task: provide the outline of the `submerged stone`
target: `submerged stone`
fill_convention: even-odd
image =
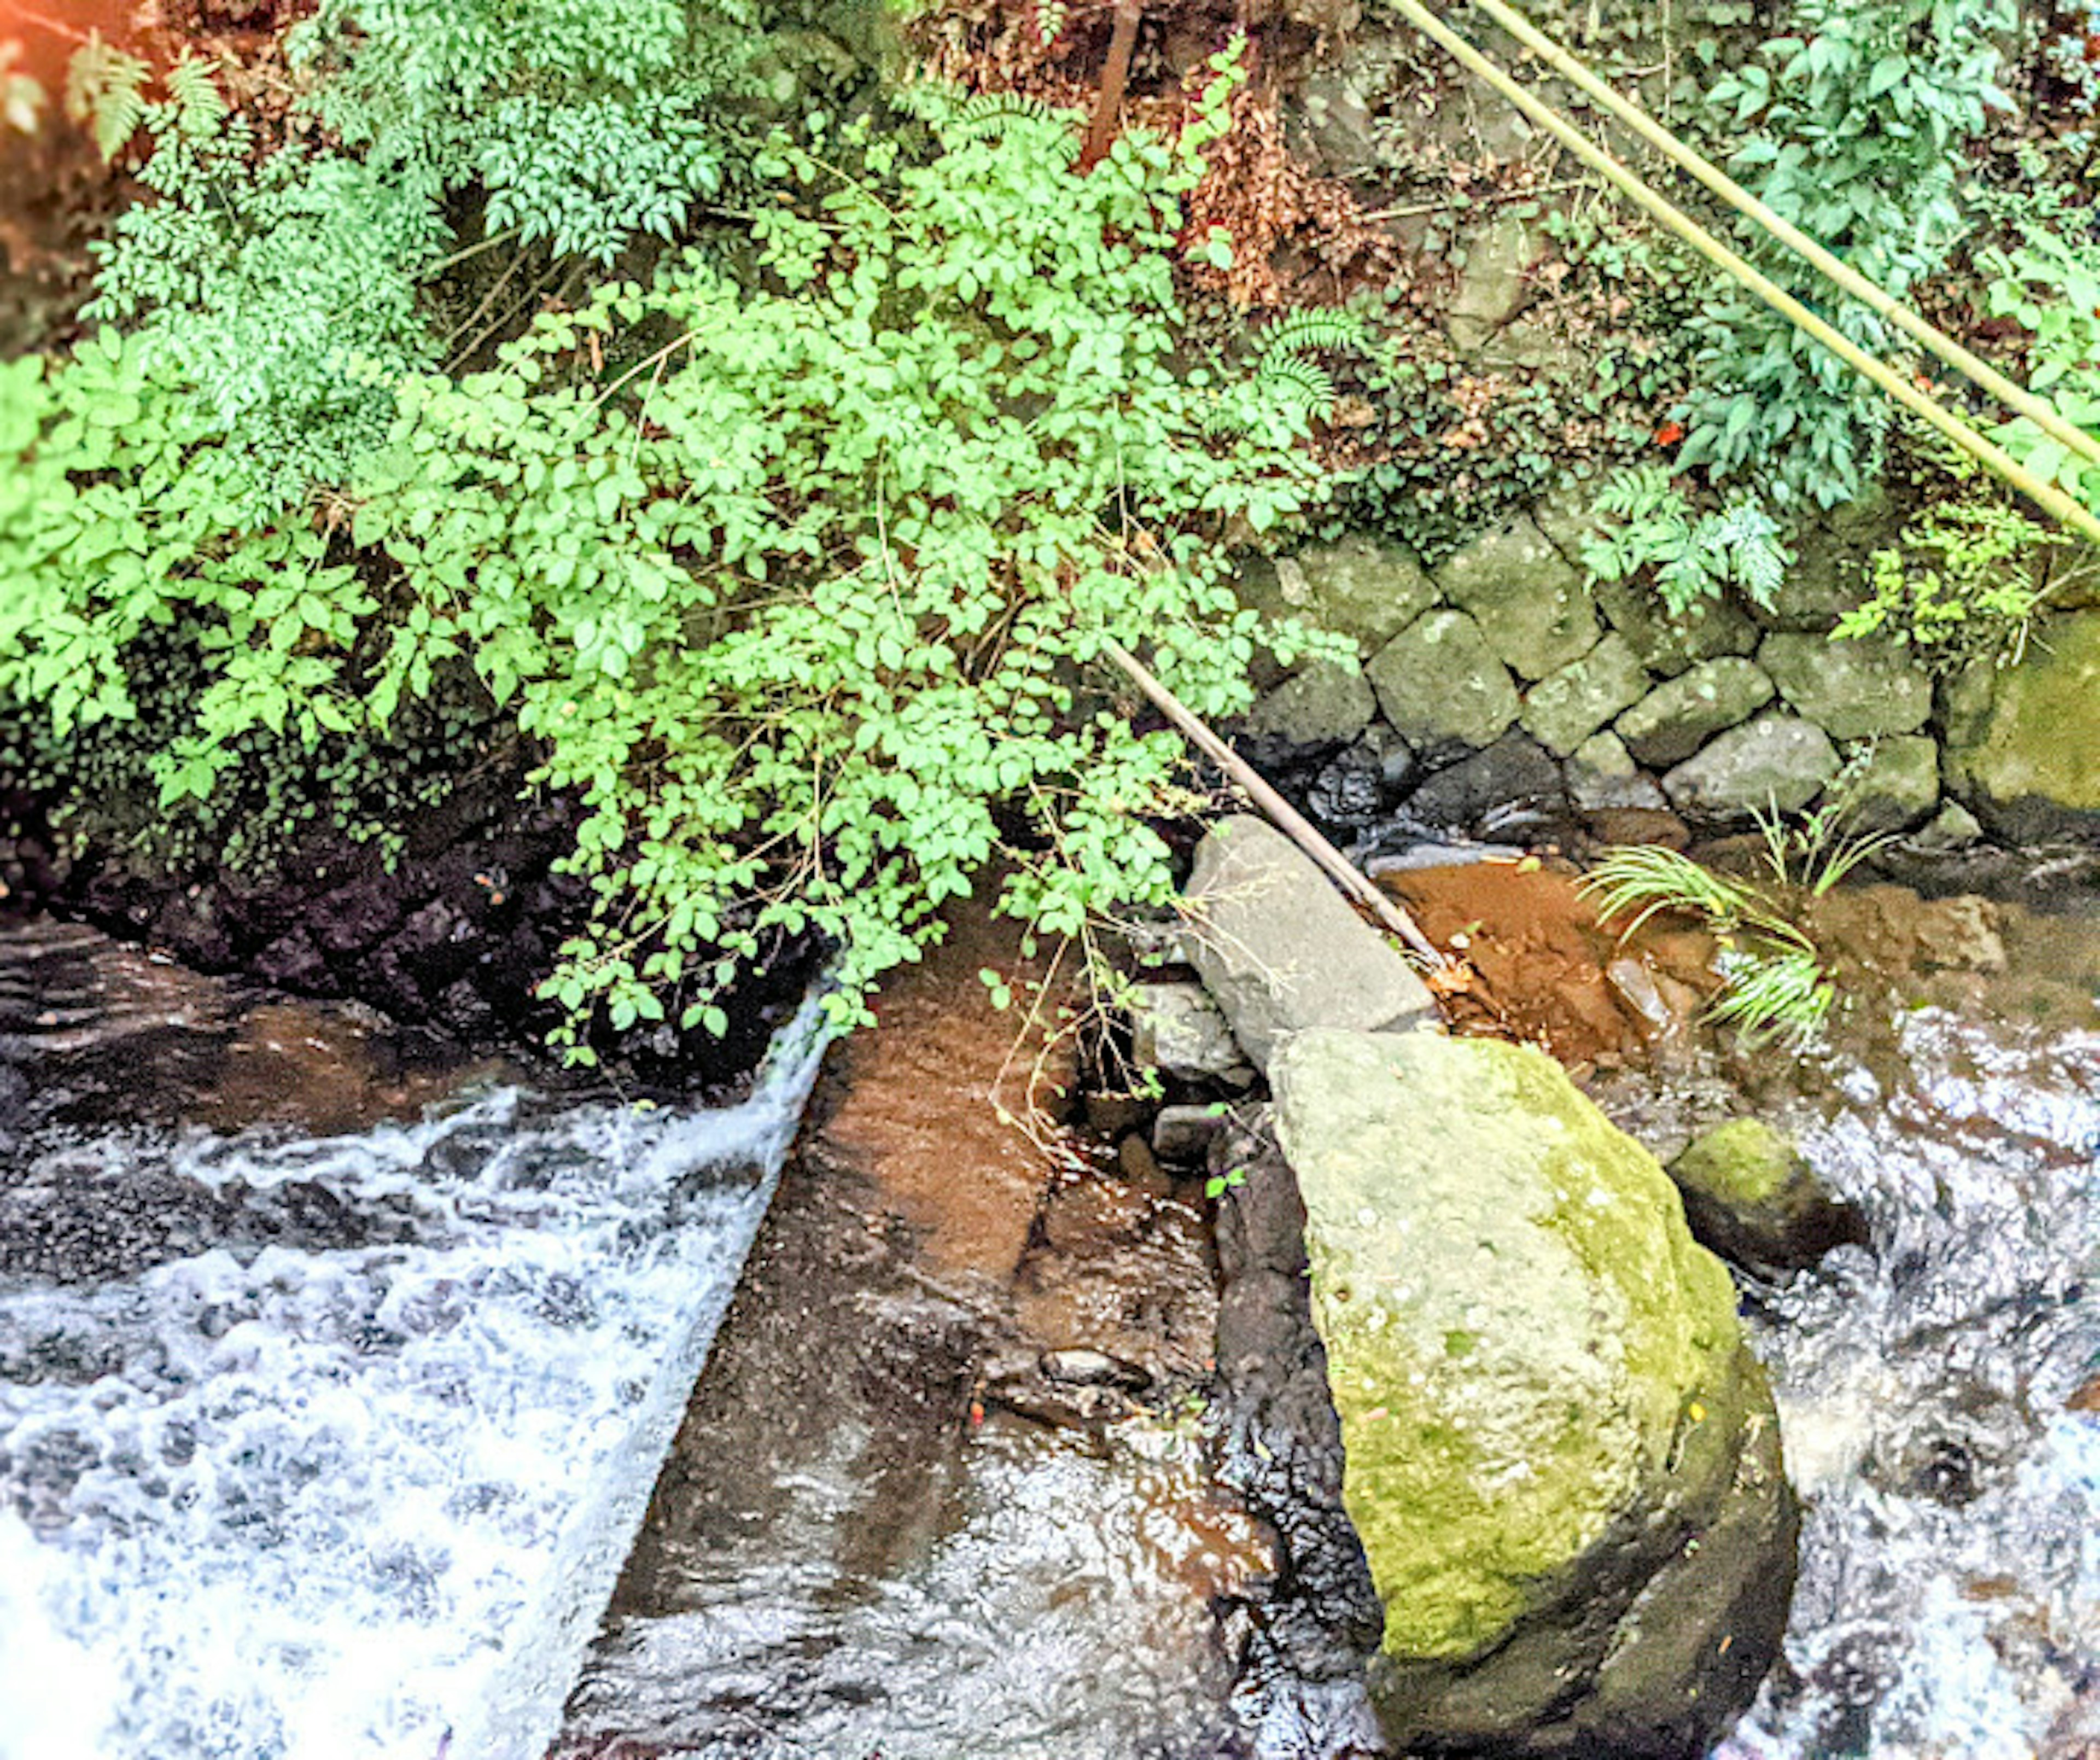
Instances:
[[[1746,1705],[1783,1630],[1793,1567],[1794,1511],[1780,1468],[1771,1395],[1740,1338],[1727,1273],[1691,1238],[1675,1190],[1653,1158],[1595,1110],[1553,1061],[1533,1048],[1493,1042],[1313,1030],[1291,1038],[1271,1063],[1278,1136],[1304,1197],[1313,1303],[1345,1442],[1344,1502],[1361,1536],[1387,1617],[1372,1682],[1390,1737],[1401,1749],[1693,1758]]]

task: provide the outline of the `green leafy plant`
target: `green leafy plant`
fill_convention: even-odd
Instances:
[[[1732,584],[1758,605],[1769,605],[1793,558],[1776,519],[1753,497],[1739,494],[1716,510],[1701,513],[1665,468],[1651,464],[1621,470],[1607,481],[1595,499],[1601,528],[1583,542],[1582,557],[1595,580],[1617,582],[1652,569],[1654,585],[1670,611],[1680,615],[1705,599],[1718,598]]]
[[[1844,829],[1850,809],[1840,792],[1815,813],[1789,827],[1776,811],[1758,815],[1765,875],[1753,880],[1723,874],[1664,845],[1630,845],[1609,848],[1580,884],[1582,893],[1597,902],[1602,922],[1630,916],[1621,933],[1623,940],[1660,913],[1675,911],[1701,919],[1721,944],[1722,989],[1707,1010],[1710,1020],[1736,1028],[1749,1046],[1780,1041],[1798,1052],[1818,1041],[1838,999],[1837,984],[1815,943],[1800,920],[1802,904],[1824,896],[1887,841],[1886,837],[1850,835]]]
[[[1964,231],[1964,149],[2008,102],[1996,84],[2001,49],[2018,20],[2010,0],[1798,0],[1786,33],[1764,42],[1754,60],[1714,81],[1707,96],[1714,113],[1756,130],[1729,160],[1729,170],[1760,199],[1900,299],[1942,263]],[[1696,320],[1698,381],[1683,406],[1679,468],[1705,465],[1719,475],[1753,474],[1762,493],[1781,504],[1834,505],[1855,497],[1878,467],[1888,412],[1878,394],[1767,307],[1732,285],[1711,298]],[[1832,320],[1854,341],[1876,354],[1890,353],[1893,341],[1882,320],[1848,301],[1831,311]],[[1754,245],[1758,264],[1815,304],[1828,304],[1827,291],[1769,240]]]
[[[1120,903],[1165,904],[1173,890],[1167,848],[1146,818],[1173,796],[1179,740],[1136,730],[1093,667],[1105,641],[1146,651],[1156,671],[1201,713],[1239,708],[1257,642],[1290,652],[1304,633],[1264,625],[1229,590],[1229,542],[1298,514],[1326,489],[1308,450],[1308,406],[1253,369],[1183,364],[1169,247],[1239,71],[1229,55],[1178,140],[1132,130],[1085,176],[1067,117],[969,112],[934,89],[906,91],[891,116],[774,142],[756,163],[755,262],[694,246],[536,322],[486,369],[457,379],[362,358],[345,371],[389,407],[386,430],[320,506],[258,515],[238,480],[236,437],[196,412],[169,352],[137,334],[95,338],[62,370],[8,369],[6,498],[0,512],[0,688],[74,738],[139,715],[148,656],[174,646],[195,681],[183,734],[145,756],[161,800],[176,810],[237,783],[262,740],[277,757],[387,738],[403,715],[465,674],[539,758],[531,781],[580,805],[571,868],[590,883],[597,907],[547,981],[579,1056],[589,1021],[722,1027],[721,990],[778,934],[817,932],[840,948],[836,1013],[862,1019],[867,986],[939,933],[939,908],[1003,858],[999,907],[1045,934],[1071,934]]]
[[[1898,544],[1876,550],[1867,562],[1868,599],[1839,619],[1833,634],[1842,640],[1890,634],[1906,643],[1931,669],[1950,673],[1979,659],[2010,666],[2023,657],[2032,626],[2050,595],[2083,569],[2051,578],[2055,535],[2031,518],[1969,458],[1943,445],[1931,455],[1929,467],[1960,485],[1953,495],[1929,501],[1901,532]]]
[[[392,377],[438,365],[574,280],[578,264],[607,266],[638,238],[671,239],[727,186],[748,149],[731,101],[746,91],[763,38],[750,0],[618,0],[585,7],[571,0],[326,0],[286,40],[298,95],[286,138],[264,141],[249,117],[229,113],[205,63],[189,59],[167,73],[163,97],[149,99],[145,65],[94,40],[74,61],[67,100],[112,156],[143,133],[147,149],[139,178],[151,196],[124,213],[102,255],[92,316],[125,324],[170,389],[188,390],[202,420],[243,437],[223,461],[226,492],[264,516],[342,477],[386,434]],[[482,311],[448,328],[436,283],[465,259],[501,245],[510,252]],[[462,218],[479,239],[460,245]]]

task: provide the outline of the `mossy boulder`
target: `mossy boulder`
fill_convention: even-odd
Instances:
[[[1752,1271],[1771,1273],[1807,1267],[1840,1243],[1864,1244],[1868,1237],[1864,1219],[1856,1210],[1831,1195],[1793,1141],[1760,1119],[1744,1117],[1719,1126],[1695,1140],[1670,1165],[1670,1171],[1682,1194],[1689,1224],[1696,1237],[1721,1255]]]
[[[1427,752],[1449,753],[1489,747],[1517,720],[1520,705],[1515,686],[1476,622],[1465,613],[1445,610],[1425,614],[1379,651],[1365,668],[1387,721],[1411,746]]]
[[[2021,664],[2002,671],[1981,667],[1949,691],[1948,759],[1951,784],[1992,832],[2018,843],[2064,836],[2100,843],[2100,611],[2086,611],[2053,620],[2041,629]]]
[[[1771,1395],[1740,1338],[1728,1273],[1690,1237],[1675,1189],[1652,1158],[1604,1119],[1553,1061],[1533,1048],[1485,1041],[1312,1030],[1290,1039],[1271,1062],[1278,1136],[1304,1197],[1313,1306],[1344,1439],[1346,1507],[1362,1537],[1387,1620],[1371,1681],[1390,1737],[1401,1750],[1697,1757],[1748,1702],[1784,1629],[1796,1521],[1780,1465]]]

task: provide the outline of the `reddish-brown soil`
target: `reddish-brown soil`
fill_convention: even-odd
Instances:
[[[1672,918],[1659,916],[1630,938],[1600,924],[1572,872],[1532,858],[1394,872],[1380,881],[1413,911],[1429,937],[1462,962],[1458,984],[1445,999],[1458,1031],[1533,1041],[1576,1072],[1644,1061],[1666,1042],[1681,1036],[1714,986],[1712,937]]]

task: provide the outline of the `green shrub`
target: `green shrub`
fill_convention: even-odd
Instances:
[[[95,43],[75,65],[73,97],[112,155],[144,130],[143,182],[152,196],[126,210],[102,255],[93,316],[127,325],[132,347],[153,351],[170,383],[187,386],[208,421],[243,436],[238,453],[224,458],[225,486],[258,516],[291,506],[317,484],[339,480],[387,430],[393,377],[443,364],[452,343],[431,293],[434,279],[455,260],[461,215],[486,238],[536,255],[496,312],[554,285],[549,270],[571,262],[608,265],[638,236],[670,240],[726,185],[748,148],[729,100],[746,90],[761,41],[753,0],[328,0],[287,36],[287,55],[298,90],[282,142],[263,143],[249,118],[226,112],[204,63],[187,60],[170,76],[166,99],[145,102],[146,67]]]
[[[611,282],[573,312],[544,314],[486,370],[456,380],[368,356],[345,369],[392,412],[339,493],[258,519],[240,477],[240,437],[201,413],[170,352],[135,335],[97,337],[60,371],[20,364],[1,380],[0,690],[48,711],[60,734],[138,715],[140,656],[174,641],[202,680],[187,735],[146,756],[168,806],[213,796],[262,732],[281,752],[378,739],[462,665],[538,750],[535,784],[572,792],[586,809],[571,864],[596,889],[597,911],[548,983],[569,1013],[568,1044],[598,1008],[615,1029],[666,1017],[720,1030],[719,992],[772,931],[819,930],[840,948],[837,1012],[855,1017],[868,983],[937,935],[938,908],[1003,858],[1000,909],[1054,934],[1115,903],[1169,897],[1167,849],[1145,820],[1169,791],[1180,748],[1101,698],[1092,664],[1107,640],[1146,649],[1164,679],[1202,713],[1242,707],[1255,643],[1298,641],[1238,607],[1227,584],[1229,542],[1296,514],[1324,489],[1304,447],[1321,390],[1296,355],[1238,371],[1182,365],[1168,249],[1238,71],[1224,58],[1199,117],[1176,144],[1135,130],[1083,177],[1073,118],[917,90],[881,121],[774,143],[757,165],[755,268],[696,246],[668,254],[651,280]]]

